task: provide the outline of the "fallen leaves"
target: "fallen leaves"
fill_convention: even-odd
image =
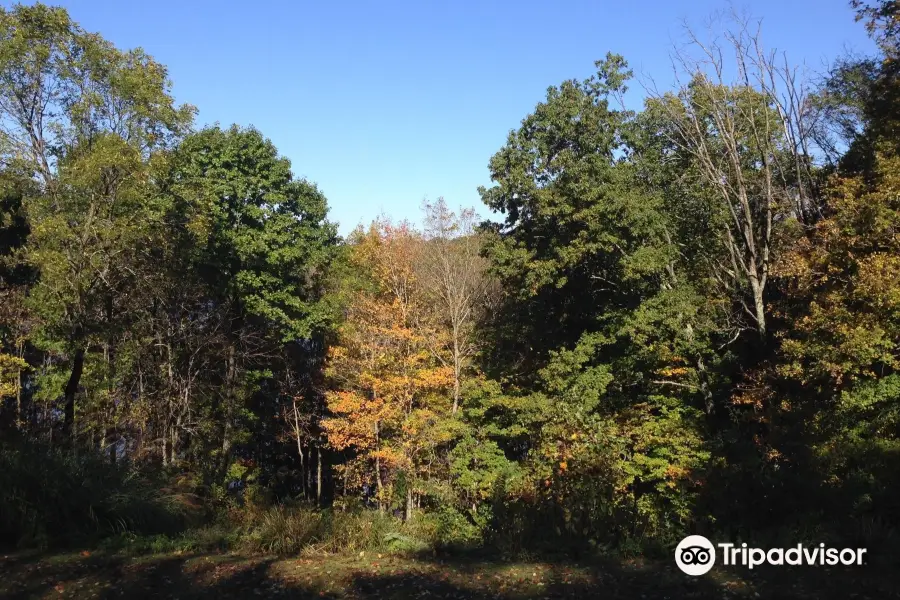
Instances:
[[[312,559],[282,559],[219,554],[182,557],[174,555],[129,558],[75,553],[59,559],[24,561],[7,570],[0,582],[0,597],[88,598],[109,597],[208,597],[217,600],[254,597],[277,598],[328,598],[334,600],[375,600],[379,598],[396,598],[529,600],[597,597],[624,598],[752,598],[759,591],[735,574],[686,589],[684,580],[667,574],[672,565],[619,560],[612,569],[603,570],[594,566],[529,562],[519,563],[415,560],[382,555],[382,560],[360,561],[356,554],[345,556],[326,555]],[[857,588],[832,586],[833,579],[828,580],[832,597],[880,598],[860,592]],[[807,581],[804,597],[816,598],[815,581]]]

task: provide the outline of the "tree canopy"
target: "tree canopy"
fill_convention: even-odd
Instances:
[[[817,81],[766,49],[755,26],[736,20],[716,42],[691,33],[674,54],[676,79],[671,88],[636,80],[624,57],[611,53],[594,65],[594,75],[552,85],[486,164],[492,183],[478,192],[498,220],[482,220],[475,208],[425,200],[418,222],[382,218],[341,239],[321,188],[293,174],[291,162],[256,128],[194,125],[195,108],[175,103],[166,68],[140,49],[123,50],[74,22],[65,10],[39,4],[0,9],[0,469],[11,473],[9,490],[0,489],[0,528],[24,542],[54,537],[44,489],[50,480],[105,482],[72,497],[74,521],[102,513],[111,528],[140,528],[139,519],[120,517],[128,490],[164,490],[191,515],[233,523],[258,542],[272,517],[303,503],[325,511],[393,513],[411,528],[391,543],[421,550],[416,534],[435,546],[490,547],[504,552],[646,550],[672,546],[687,533],[773,535],[810,530],[847,540],[874,522],[890,532],[900,525],[897,499],[900,447],[900,179],[898,2],[851,3],[878,46],[876,56],[842,57]],[[640,106],[625,107],[625,92],[638,83],[647,91]]]

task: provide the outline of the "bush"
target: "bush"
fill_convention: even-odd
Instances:
[[[259,514],[242,541],[248,550],[274,554],[296,554],[307,546],[320,540],[327,536],[327,530],[324,513],[308,509],[277,506]]]
[[[109,552],[123,552],[129,554],[149,554],[208,552],[227,551],[237,547],[239,540],[239,532],[232,528],[219,524],[192,529],[176,536],[160,534],[154,535],[139,535],[131,533],[120,534],[104,539],[99,545],[100,549]]]
[[[91,453],[78,454],[39,447],[33,444],[2,442],[0,446],[0,539],[7,540],[19,547],[43,547],[67,543],[87,537],[100,537],[125,533],[174,533],[182,529],[202,511],[194,495],[153,480],[127,464],[111,465],[107,457]]]
[[[403,522],[399,519],[388,514],[372,510],[362,510],[354,512],[345,512],[331,511],[327,513],[330,526],[329,536],[320,548],[331,553],[355,553],[361,551],[388,551],[389,539],[393,534],[403,534]]]
[[[453,548],[469,548],[481,545],[483,541],[484,531],[489,520],[490,506],[482,504],[472,517],[468,517],[457,509],[450,507],[444,507],[436,515],[437,524],[436,539],[441,546]]]
[[[301,506],[280,505],[255,514],[251,522],[244,522],[244,533],[241,544],[243,548],[250,551],[284,555],[307,553],[348,554],[368,551],[391,553],[412,553],[426,550],[435,544],[437,524],[433,519],[425,515],[420,515],[406,523],[391,515],[373,510],[360,509],[350,511],[322,510]]]

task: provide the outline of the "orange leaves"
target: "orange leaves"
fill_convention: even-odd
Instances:
[[[377,424],[381,420],[383,404],[376,399],[368,399],[364,396],[354,391],[341,391],[327,392],[326,398],[329,408],[335,417],[323,420],[322,424],[331,446],[338,450],[342,450],[352,446],[361,449],[373,448],[377,442]]]
[[[687,477],[690,473],[690,470],[680,465],[670,464],[665,469],[664,477],[672,484],[677,480]]]
[[[437,366],[430,369],[422,369],[416,372],[417,379],[416,383],[418,388],[425,389],[435,389],[448,388],[452,385],[454,373],[452,367],[448,366]]]
[[[410,461],[408,456],[401,451],[386,444],[382,444],[380,448],[370,453],[370,457],[379,459],[382,466],[387,469],[396,469],[408,467]]]
[[[356,393],[351,391],[336,391],[329,393],[329,406],[333,412],[341,414],[346,414],[359,411],[360,407],[366,401],[363,397]]]
[[[665,367],[657,371],[658,374],[665,377],[675,377],[691,373],[691,369],[683,367]]]
[[[436,355],[433,342],[447,336],[433,325],[417,285],[414,267],[421,250],[422,239],[405,224],[398,226],[383,222],[375,224],[367,233],[357,233],[350,260],[365,279],[347,294],[346,320],[339,331],[338,342],[329,353],[326,370],[331,390],[325,396],[332,417],[323,422],[329,445],[339,450],[354,448],[358,454],[350,470],[371,473],[377,466],[379,479],[389,478],[393,471],[414,469],[417,454],[444,437],[435,433],[436,421],[447,416],[448,410],[432,411],[430,405],[441,398],[447,398],[453,383],[454,370]]]

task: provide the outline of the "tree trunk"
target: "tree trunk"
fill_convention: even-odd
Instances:
[[[708,376],[706,367],[702,357],[698,357],[697,364],[699,375],[701,392],[704,398],[704,402],[707,416],[712,415],[714,408],[714,398],[712,392],[709,387]]]
[[[376,494],[379,511],[383,512],[384,508],[382,501],[383,496],[382,493],[382,486],[383,486],[380,467],[380,456],[376,456],[375,461],[376,487]],[[376,441],[376,447],[378,447],[380,443],[380,437],[379,439],[380,432],[379,425],[376,421],[375,425]]]
[[[298,411],[296,400],[294,398],[292,407],[293,411],[294,429],[296,444],[300,461],[301,485],[304,499],[307,498],[307,482],[306,467],[300,427]]]
[[[164,421],[163,429],[161,433],[161,453],[162,463],[163,467],[168,466],[168,460],[169,454],[168,450],[169,436],[169,429],[170,427],[168,417]]]
[[[301,470],[300,468],[301,479],[301,483],[303,498],[307,499],[309,495],[309,480],[307,472],[307,466],[304,451],[298,440],[298,453],[299,451]]]
[[[15,388],[16,401],[15,418],[15,425],[17,429],[22,430],[24,427],[24,423],[22,419],[22,369],[18,368],[16,373]],[[20,341],[17,341],[16,346],[16,356],[20,359],[24,359],[24,343]]]
[[[233,343],[228,346],[226,362],[225,401],[225,407],[222,443],[222,462],[221,469],[223,478],[227,471],[230,461],[232,425],[236,392],[236,377],[235,350]]]
[[[178,435],[182,422],[182,418],[180,414],[176,419],[176,421],[170,432],[170,449],[169,447],[170,454],[169,463],[174,465],[176,461],[177,451]]]
[[[751,282],[754,304],[754,308],[757,324],[758,331],[761,338],[765,338],[766,334],[766,320],[764,300],[763,296],[764,292],[764,288],[756,277],[752,277]]]
[[[322,457],[321,448],[317,446],[317,466],[316,489],[316,495],[317,505],[321,506],[322,500]]]
[[[75,401],[81,378],[83,372],[84,360],[84,350],[80,347],[74,354],[71,373],[64,390],[65,405],[64,406],[64,434],[67,439],[71,438],[74,430],[75,412]]]
[[[454,322],[453,333],[454,338],[453,341],[454,379],[453,401],[452,414],[456,414],[459,408],[460,392],[461,360],[459,346],[459,330]]]
[[[15,421],[16,428],[20,430],[23,429],[23,423],[21,415],[22,411],[22,390],[21,381],[22,373],[21,369],[17,369],[16,378],[16,398]]]
[[[118,440],[115,439],[116,429],[114,428],[108,428],[106,434],[106,438],[108,446],[109,453],[109,457],[111,465],[116,465],[117,456],[116,449]],[[111,438],[113,441],[109,442]]]

